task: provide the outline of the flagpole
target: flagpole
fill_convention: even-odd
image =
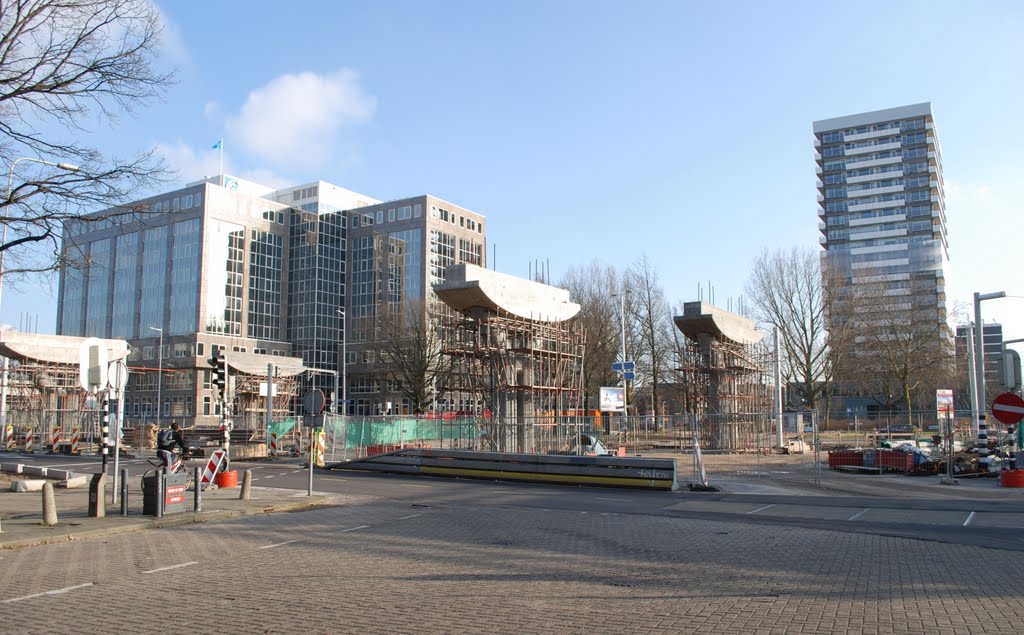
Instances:
[[[224,154],[223,143],[223,138],[221,138],[218,143],[220,154],[220,183],[221,187],[224,187],[224,179],[223,158]]]

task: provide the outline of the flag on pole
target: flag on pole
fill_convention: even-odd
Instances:
[[[219,139],[217,143],[212,146],[212,149],[222,149],[222,139],[223,138]]]

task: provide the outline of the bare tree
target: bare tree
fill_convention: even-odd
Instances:
[[[628,321],[632,324],[635,342],[632,356],[637,363],[639,386],[649,387],[652,406],[650,414],[657,414],[660,402],[659,387],[665,383],[671,371],[675,344],[673,336],[674,327],[670,307],[659,284],[657,271],[645,254],[632,266],[627,276],[630,301],[627,306]]]
[[[423,302],[400,304],[377,315],[378,334],[375,344],[376,356],[384,375],[398,393],[409,400],[414,412],[425,412],[435,395],[443,393],[447,388],[452,370],[451,358],[443,354],[438,318],[427,311]]]
[[[754,303],[756,319],[776,329],[779,335],[783,381],[795,386],[800,396],[812,410],[825,394],[831,366],[829,356],[826,294],[824,288],[819,256],[808,249],[794,248],[788,251],[763,251],[753,265],[745,290]]]
[[[88,145],[89,120],[106,124],[159,96],[172,81],[172,75],[155,70],[161,31],[158,9],[147,0],[14,0],[0,4],[0,158],[8,169],[8,183],[2,203],[4,230],[0,252],[4,259],[4,275],[11,283],[28,274],[50,271],[61,265],[60,237],[63,226],[75,219],[85,222],[103,222],[118,214],[138,212],[120,206],[163,180],[164,166],[151,150],[128,158],[107,157],[98,149]],[[81,213],[98,209],[113,209],[110,213],[86,217]]]
[[[620,380],[612,367],[619,349],[620,333],[618,309],[620,305],[613,296],[620,287],[621,276],[614,268],[594,262],[578,268],[570,268],[562,279],[560,286],[570,291],[570,300],[582,305],[578,318],[586,332],[584,356],[584,389],[590,403],[596,403],[600,387],[614,385]]]

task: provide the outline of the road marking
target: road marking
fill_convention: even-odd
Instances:
[[[611,498],[595,497],[595,500],[613,501],[620,502],[631,502],[631,499],[615,498]]]
[[[775,504],[770,504],[765,506],[764,506],[754,510],[745,513],[747,514],[747,515],[756,513],[775,506]]]
[[[155,569],[141,572],[144,574],[148,574],[165,571],[181,568],[193,565],[198,563],[195,561],[189,561],[191,562],[182,563],[165,567]]]
[[[431,485],[411,484],[401,484],[401,486],[406,487],[426,488],[430,488],[435,487]]]
[[[338,533],[344,533],[354,531],[361,529],[367,528],[370,526],[365,525],[363,526],[359,526],[343,530],[342,530]]]
[[[276,475],[267,475],[263,477],[260,478],[272,478]]]
[[[870,511],[871,508],[867,508],[852,516],[848,519],[848,521],[852,521],[858,518],[862,515],[869,511]]]
[[[93,586],[93,583],[90,582],[54,590],[47,591],[19,597],[4,600],[3,604],[11,603],[48,595],[57,595],[69,592],[78,589]]]
[[[273,548],[293,543],[298,542],[298,538],[294,540],[291,540],[283,542],[267,545],[259,547],[259,549],[266,549]]]
[[[421,513],[417,513],[419,514],[414,514],[398,518],[397,520],[404,520],[413,518],[418,517],[424,515]]]
[[[967,518],[963,524],[964,527],[968,526],[971,522],[975,516],[975,512],[972,511]]]

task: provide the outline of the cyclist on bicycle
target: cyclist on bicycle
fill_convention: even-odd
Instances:
[[[157,438],[157,453],[164,467],[170,468],[173,465],[174,457],[173,451],[177,445],[181,447],[184,459],[189,457],[188,448],[180,431],[178,423],[172,423],[170,429],[160,431]]]

